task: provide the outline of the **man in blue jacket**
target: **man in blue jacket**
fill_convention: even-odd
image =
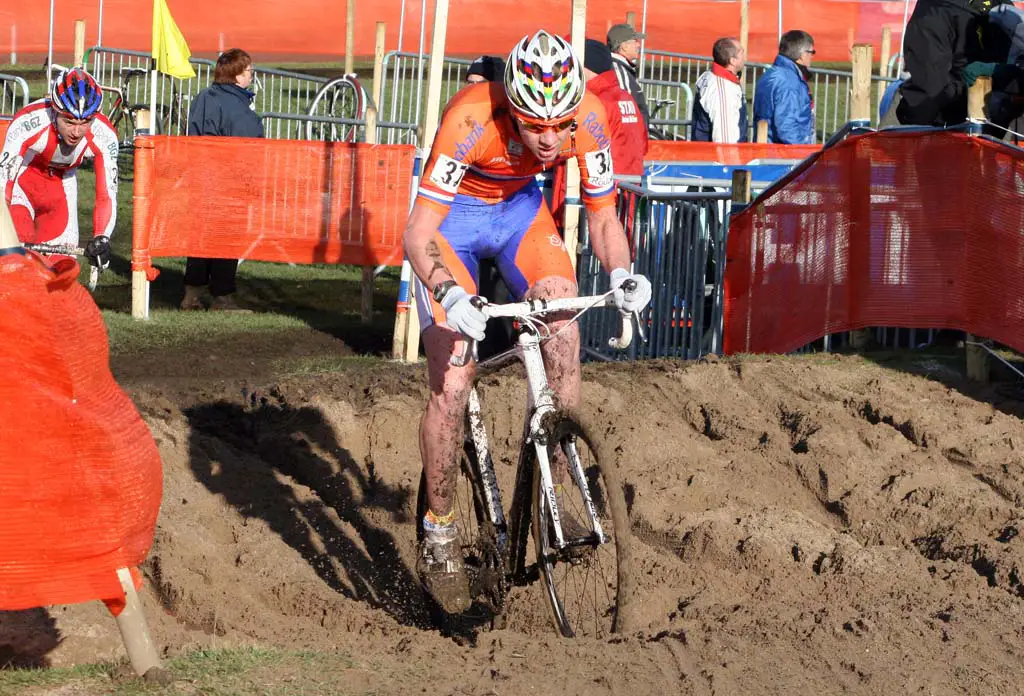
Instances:
[[[755,123],[765,120],[769,122],[769,142],[791,144],[813,144],[815,136],[815,122],[813,101],[808,82],[808,71],[815,53],[813,37],[805,31],[793,30],[784,33],[780,41],[779,52],[772,67],[757,82],[754,106]]]

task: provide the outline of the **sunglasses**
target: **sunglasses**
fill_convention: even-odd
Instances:
[[[571,127],[574,122],[574,118],[570,118],[559,122],[548,124],[542,124],[527,122],[518,118],[516,120],[520,127],[532,133],[541,134],[549,130],[557,132],[561,132]]]

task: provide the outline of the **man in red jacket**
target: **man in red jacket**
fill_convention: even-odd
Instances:
[[[587,80],[586,89],[598,97],[605,109],[611,133],[613,172],[617,175],[634,175],[639,176],[643,174],[643,161],[648,149],[648,134],[636,102],[631,93],[621,88],[613,68],[612,54],[605,43],[588,38],[585,43],[584,70]],[[563,227],[566,183],[566,168],[563,164],[555,170],[553,183],[552,210],[559,229]]]

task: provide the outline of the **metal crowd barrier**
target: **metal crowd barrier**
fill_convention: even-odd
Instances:
[[[370,99],[352,75],[333,79],[276,69],[262,68],[256,65],[252,89],[256,94],[253,106],[259,115],[273,114],[273,127],[267,136],[304,139],[314,131],[312,119],[293,127],[281,125],[286,121],[275,116],[282,114],[296,117],[313,115],[325,118],[363,119]],[[94,46],[85,58],[94,76],[103,85],[121,89],[127,104],[146,104],[150,102],[151,57],[148,53]],[[157,73],[158,131],[165,134],[185,135],[187,128],[188,113],[193,97],[213,83],[215,61],[193,58],[190,62],[197,76],[186,81]],[[315,139],[331,139],[328,131]]]
[[[13,75],[0,73],[0,114],[13,114],[26,106],[30,103],[29,88],[27,83],[23,78]]]
[[[640,314],[639,323],[646,340],[636,339],[627,352],[615,351],[608,346],[608,340],[617,330],[618,319],[610,313],[588,313],[581,319],[581,347],[587,357],[602,360],[629,360],[666,357],[695,359],[707,353],[721,351],[725,241],[727,232],[730,192],[710,189],[677,193],[656,192],[630,183],[619,183],[618,212],[630,241],[634,257],[633,271],[644,274],[651,280],[653,291],[652,303]],[[594,253],[587,232],[583,229],[578,275],[580,294],[607,292],[609,280]]]
[[[393,51],[385,54],[383,64],[384,85],[381,91],[381,104],[377,107],[380,120],[394,125],[381,134],[381,143],[417,143],[417,130],[424,121],[424,106],[426,99],[426,83],[429,55],[411,52]],[[472,60],[444,57],[443,62],[443,72],[441,92],[441,109],[463,85],[466,71]]]

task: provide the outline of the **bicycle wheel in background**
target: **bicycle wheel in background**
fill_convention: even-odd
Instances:
[[[569,471],[564,476],[561,496],[558,502],[563,532],[568,547],[560,551],[555,549],[548,502],[543,493],[536,455],[532,455],[534,474],[532,508],[534,541],[541,581],[545,588],[556,628],[565,637],[581,636],[601,639],[623,628],[623,616],[628,599],[629,549],[629,521],[623,490],[612,459],[602,456],[602,444],[594,440],[593,431],[575,417],[559,414],[549,429],[548,454],[551,461],[556,450],[579,458],[587,487],[603,532],[608,538],[607,543],[571,546],[573,540],[579,541],[593,535],[593,526],[587,513],[581,489]]]
[[[501,613],[506,592],[504,568],[497,545],[497,538],[493,524],[486,513],[486,501],[481,482],[477,474],[475,452],[468,441],[461,455],[453,502],[460,544],[474,602],[471,608],[458,617],[450,617],[428,598],[434,618],[441,628],[456,629],[449,622],[456,618],[460,624],[476,624],[492,620]],[[421,474],[417,499],[417,542],[423,541],[422,521],[427,509],[425,472]]]

